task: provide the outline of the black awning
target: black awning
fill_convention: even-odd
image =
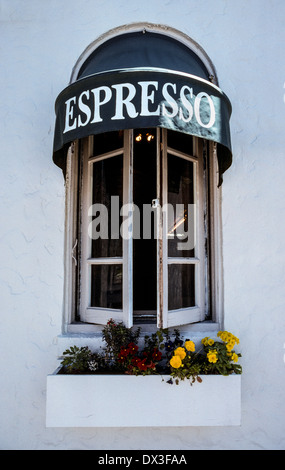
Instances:
[[[120,35],[108,40],[93,51],[85,62],[81,66],[76,79],[83,78],[96,73],[104,71],[122,69],[151,67],[183,72],[191,74],[207,80],[209,80],[209,73],[206,67],[200,58],[184,44],[168,36],[152,32],[139,31]]]
[[[231,112],[230,101],[220,88],[210,82],[205,66],[199,58],[185,46],[163,35],[135,33],[123,35],[115,40],[110,40],[97,49],[83,64],[75,81],[60,93],[55,104],[56,118],[53,155],[54,162],[64,170],[66,157],[66,147],[74,140],[88,136],[110,131],[148,127],[161,127],[207,139],[218,143],[218,157],[220,176],[228,169],[232,161],[232,155],[229,123]]]

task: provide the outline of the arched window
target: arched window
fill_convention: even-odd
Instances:
[[[79,60],[73,71],[71,83],[59,96],[56,103],[57,117],[54,148],[54,161],[63,169],[67,183],[67,208],[65,324],[67,328],[73,323],[104,325],[111,318],[131,326],[135,323],[155,324],[159,327],[173,327],[206,321],[220,322],[222,314],[220,220],[219,193],[223,173],[231,163],[229,120],[231,109],[228,99],[217,86],[214,68],[205,53],[189,39],[175,31],[152,26],[134,25],[110,33],[89,47]]]

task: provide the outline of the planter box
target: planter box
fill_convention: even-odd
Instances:
[[[214,375],[201,376],[202,383],[195,382],[192,386],[186,381],[171,385],[167,383],[169,376],[90,375],[59,375],[55,372],[47,377],[47,399],[46,422],[47,427],[139,427],[158,426],[162,427],[181,426],[227,426],[240,425],[241,411],[241,375],[233,375],[225,377]]]

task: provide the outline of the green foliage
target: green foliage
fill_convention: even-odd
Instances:
[[[69,374],[81,374],[95,371],[106,367],[105,360],[103,356],[97,353],[92,353],[88,347],[80,347],[74,346],[63,352],[63,356],[61,363],[63,367],[65,372]]]
[[[183,363],[184,367],[181,368],[174,371],[172,371],[170,375],[175,379],[175,383],[178,385],[179,384],[179,380],[186,380],[184,379],[190,380],[191,384],[195,382],[195,380],[202,381],[202,379],[198,376],[201,372],[201,367],[199,363]]]
[[[232,334],[226,331],[220,331],[217,336],[222,340],[215,340],[208,337],[203,338],[202,343],[202,349],[195,353],[195,345],[192,341],[188,340],[181,346],[175,349],[169,362],[171,371],[171,375],[178,384],[179,380],[190,379],[190,383],[196,380],[201,381],[199,374],[210,374],[229,375],[234,373],[238,374],[242,374],[242,367],[237,363],[242,354],[237,354],[233,349],[235,344],[239,344],[239,339]]]
[[[174,330],[174,334],[170,334],[168,329],[160,329],[151,335],[145,335],[144,340],[144,346],[139,348],[140,327],[135,330],[126,327],[122,322],[116,323],[111,319],[103,329],[103,338],[105,346],[100,354],[92,352],[88,347],[80,347],[74,346],[64,351],[61,363],[65,372],[74,374],[89,373],[124,373],[134,375],[145,375],[161,373],[169,373],[171,378],[168,382],[179,384],[180,380],[189,380],[191,385],[194,381],[202,382],[200,374],[213,374],[226,375],[242,373],[242,367],[237,363],[242,354],[234,352],[234,346],[239,344],[239,339],[227,331],[218,332],[218,339],[213,339],[206,337],[201,341],[202,346],[197,352],[195,343],[188,339],[182,340],[179,330]]]
[[[91,359],[92,353],[88,347],[81,347],[73,346],[63,352],[64,357],[61,363],[64,367],[67,373],[80,373],[85,372],[88,368],[88,363]]]
[[[241,356],[241,354],[234,351],[234,347],[239,344],[239,339],[231,333],[227,331],[219,331],[217,336],[221,339],[219,340],[214,340],[206,336],[202,341],[203,349],[207,359],[204,363],[202,370],[204,374],[212,374],[229,375],[233,373],[238,374],[242,374],[242,369],[241,365],[237,364],[238,360]]]
[[[131,329],[126,327],[122,322],[116,323],[111,318],[105,326],[102,331],[102,336],[106,346],[104,350],[105,354],[105,360],[111,365],[119,367],[118,360],[118,356],[121,350],[121,348],[125,348],[131,343],[137,344],[140,333],[140,328],[134,331]]]
[[[206,374],[210,374],[229,375],[233,373],[238,374],[242,374],[242,369],[241,365],[234,363],[231,358],[234,353],[234,350],[230,353],[227,349],[226,344],[215,341],[212,346],[204,346],[204,351],[207,357],[210,357],[211,351],[215,351],[216,356],[217,358],[217,362],[213,362],[205,361],[202,368],[202,373]],[[241,354],[237,354],[237,357],[241,357]]]
[[[146,335],[145,334],[144,341],[144,347],[145,351],[150,351],[154,349],[163,350],[165,346],[165,340],[167,336],[168,338],[168,330],[166,329],[160,329],[158,330],[150,336]]]

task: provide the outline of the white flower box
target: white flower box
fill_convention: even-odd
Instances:
[[[224,376],[214,375],[201,375],[202,383],[195,382],[191,387],[189,381],[180,381],[179,385],[166,383],[170,376],[151,375],[147,376],[112,375],[61,375],[56,372],[47,377],[47,394],[46,427],[139,427],[158,426],[162,427],[181,426],[229,426],[240,425],[241,417],[241,375]]]

